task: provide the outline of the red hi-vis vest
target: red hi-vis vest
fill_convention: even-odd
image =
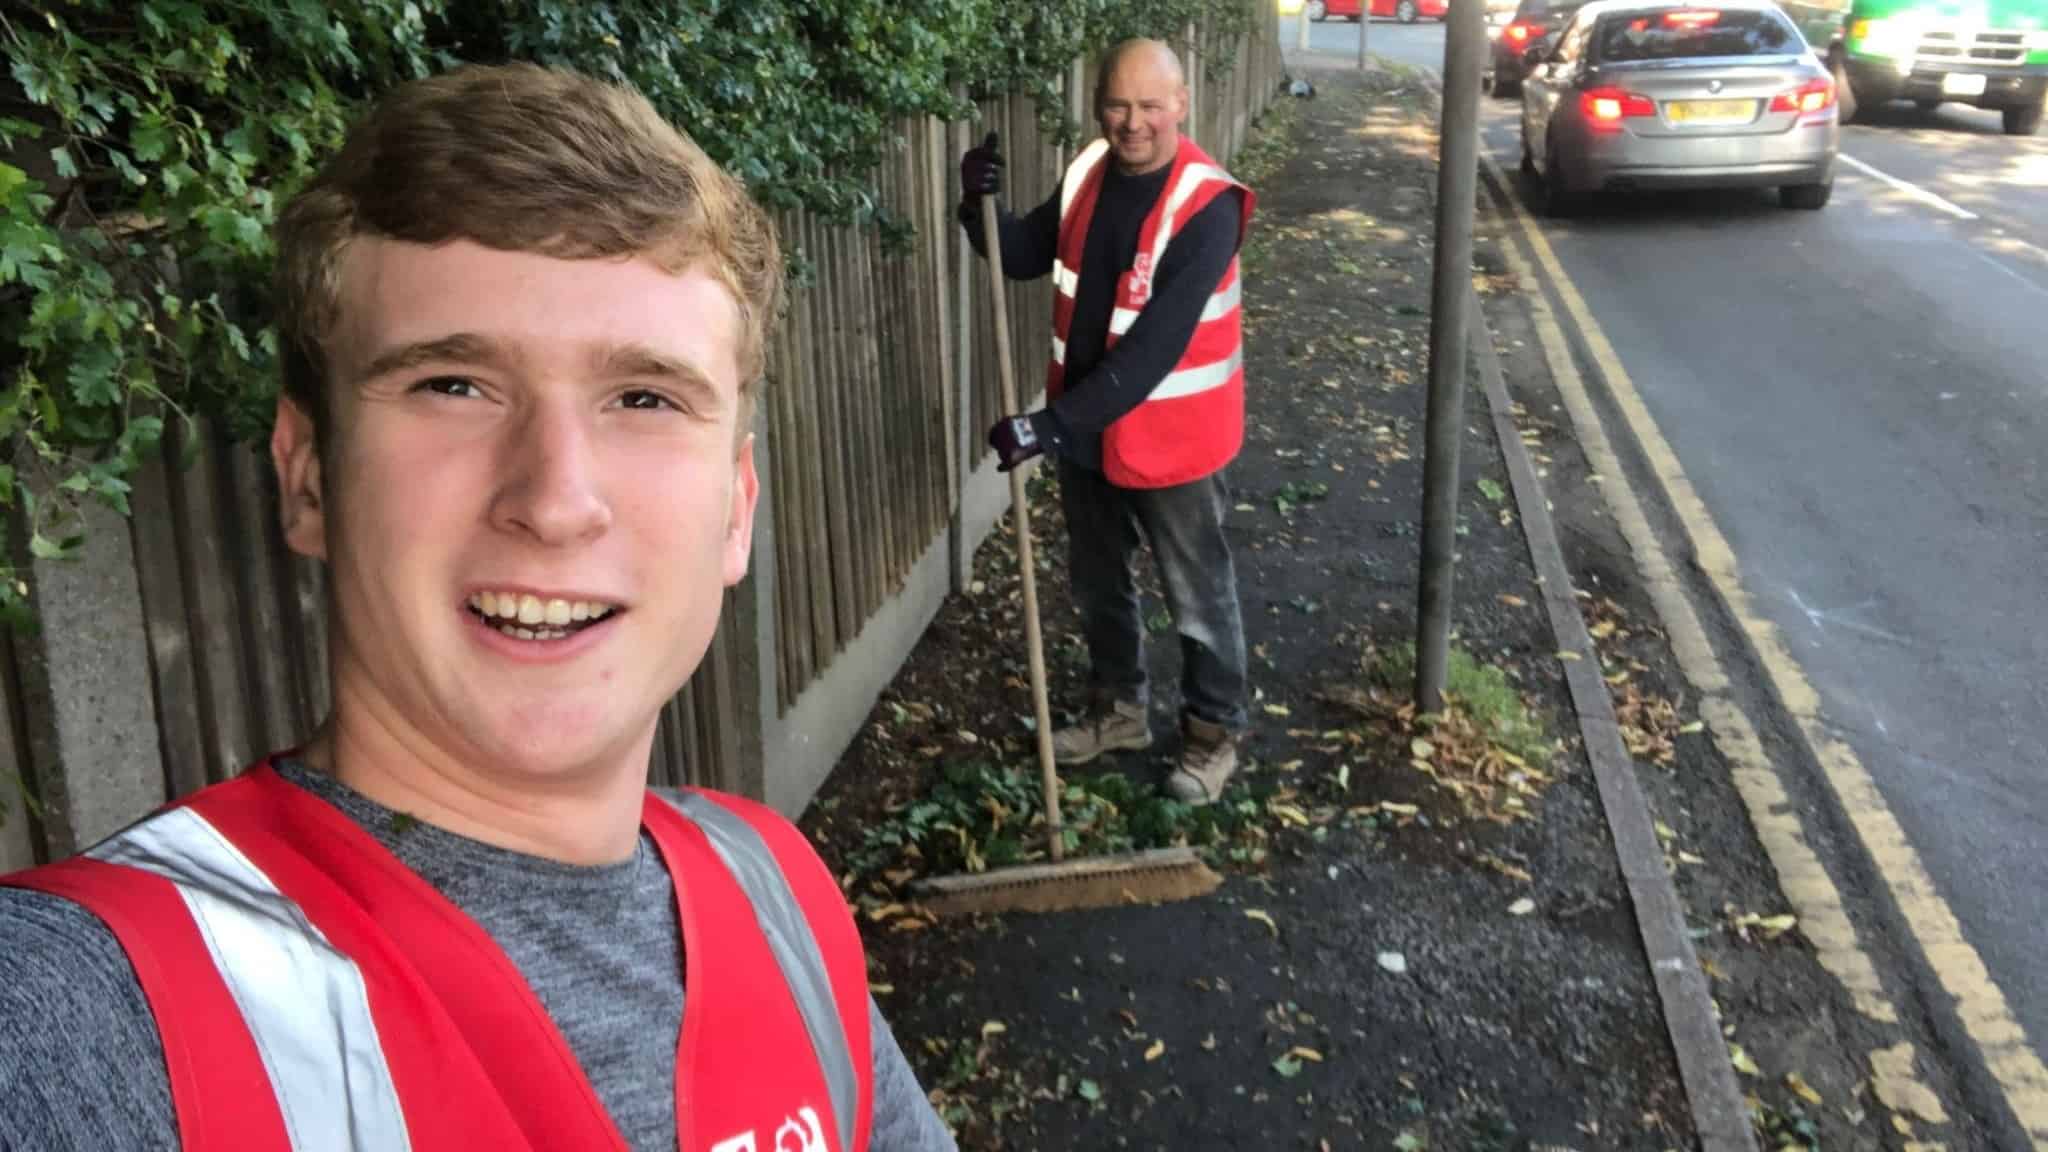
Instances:
[[[1111,424],[1102,435],[1102,467],[1108,481],[1126,488],[1161,488],[1202,479],[1226,466],[1241,448],[1245,421],[1239,263],[1234,255],[1179,361],[1138,406]],[[1162,194],[1142,225],[1133,267],[1119,276],[1106,345],[1113,346],[1130,328],[1149,299],[1152,278],[1179,226],[1199,213],[1217,195],[1233,187],[1241,192],[1240,243],[1251,218],[1255,196],[1184,135]],[[1086,238],[1099,195],[1109,143],[1098,138],[1078,155],[1063,177],[1054,284],[1054,332],[1047,384],[1048,397],[1056,398],[1062,390],[1067,339],[1073,315]]]
[[[95,913],[112,929],[134,967],[160,1032],[181,1144],[187,1152],[622,1150],[628,1148],[547,1012],[503,951],[470,919],[339,811],[281,778],[267,763],[154,814],[78,857],[0,880],[67,898]],[[686,994],[674,1096],[680,1152],[866,1152],[873,1101],[866,970],[858,933],[834,879],[797,830],[770,810],[729,796],[686,791],[678,804],[649,792],[642,819],[675,883],[683,935]]]

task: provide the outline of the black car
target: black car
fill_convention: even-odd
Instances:
[[[1486,90],[1497,97],[1510,98],[1519,94],[1524,73],[1523,54],[1546,36],[1557,33],[1586,0],[1520,0],[1507,22],[1496,29],[1489,29],[1492,45],[1483,79]]]

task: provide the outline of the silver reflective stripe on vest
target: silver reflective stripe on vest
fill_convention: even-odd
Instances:
[[[1203,323],[1219,319],[1238,309],[1241,301],[1241,277],[1233,276],[1228,286],[1216,292],[1210,297],[1200,318]]]
[[[1052,340],[1052,357],[1055,363],[1063,367],[1065,363],[1066,341],[1056,336]]]
[[[91,857],[153,873],[175,884],[252,1035],[275,1092],[294,1150],[402,1150],[411,1148],[404,1118],[369,1007],[363,977],[354,962],[334,949],[294,902],[285,897],[225,836],[189,807],[160,813],[89,852]]]
[[[771,849],[748,822],[719,804],[692,793],[683,793],[674,806],[703,831],[746,894],[799,1009],[830,1092],[841,1149],[851,1152],[854,1145],[854,1122],[858,1104],[859,1079],[822,950],[811,932],[801,906]]]
[[[1078,286],[1078,272],[1056,258],[1054,264],[1053,275],[1056,291],[1062,296],[1071,298],[1076,294]]]
[[[1224,386],[1242,366],[1242,354],[1240,349],[1224,360],[1201,366],[1169,373],[1146,398],[1148,402],[1188,396]]]
[[[1177,230],[1179,212],[1202,184],[1210,180],[1230,182],[1231,178],[1223,169],[1204,163],[1189,163],[1182,171],[1170,192],[1159,228],[1155,236],[1152,255],[1155,268],[1163,260],[1168,242]]]
[[[1234,277],[1230,285],[1212,294],[1207,301],[1200,317],[1200,322],[1208,322],[1223,318],[1238,308],[1241,300],[1240,280]],[[1109,329],[1111,334],[1119,336],[1127,334],[1136,321],[1140,313],[1136,310],[1118,307],[1113,309]]]
[[[1063,180],[1061,190],[1061,217],[1065,218],[1072,203],[1088,176],[1102,160],[1109,147],[1106,139],[1098,138],[1081,151],[1068,169]]]

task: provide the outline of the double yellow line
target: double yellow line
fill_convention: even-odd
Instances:
[[[2048,1073],[2008,1008],[2008,1003],[1945,901],[1855,751],[1825,727],[1816,691],[1769,621],[1758,615],[1741,583],[1736,557],[1644,404],[1622,362],[1539,228],[1519,207],[1499,166],[1482,150],[1481,162],[1498,193],[1499,204],[1554,290],[1656,481],[1659,496],[1674,510],[1701,571],[1750,642],[1774,691],[1843,808],[1958,1017],[2037,1152],[2048,1152]],[[1528,286],[1538,340],[1601,488],[1634,553],[1686,677],[1702,697],[1701,714],[1725,760],[1783,887],[1824,967],[1842,983],[1860,1013],[1888,1025],[1899,1020],[1832,880],[1811,846],[1776,768],[1730,690],[1730,681],[1620,465],[1578,370],[1565,335],[1529,263],[1511,237],[1502,247],[1513,271]],[[1918,1075],[1909,1042],[1870,1053],[1873,1090],[1887,1107],[1934,1125],[1947,1121],[1939,1098]]]

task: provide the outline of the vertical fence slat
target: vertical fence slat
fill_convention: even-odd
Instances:
[[[835,295],[840,305],[834,309],[835,352],[833,430],[830,436],[837,450],[838,472],[833,483],[837,501],[835,553],[848,559],[847,608],[841,620],[839,643],[842,649],[853,642],[868,614],[875,535],[872,524],[863,524],[863,467],[868,457],[866,416],[860,401],[860,344],[866,319],[860,315],[851,256],[855,239],[844,226],[835,226],[828,240],[833,262]]]
[[[177,437],[174,429],[164,451],[145,461],[132,489],[130,526],[145,619],[167,796],[180,797],[204,787],[208,782],[206,733],[201,718],[204,704],[193,649],[192,621],[179,550],[179,525],[172,498]]]
[[[894,519],[887,511],[883,494],[896,488],[895,462],[876,390],[881,372],[880,352],[888,337],[889,318],[883,315],[875,289],[875,254],[880,242],[873,228],[850,234],[844,254],[848,271],[857,336],[852,348],[854,393],[864,455],[855,468],[853,489],[859,511],[855,539],[868,545],[862,550],[869,559],[861,615],[863,622],[882,605],[898,553]],[[877,193],[883,187],[877,172]]]
[[[935,325],[938,340],[934,418],[938,420],[934,448],[939,454],[941,488],[936,517],[928,529],[935,533],[950,524],[953,503],[958,500],[958,463],[954,445],[957,392],[953,293],[950,283],[952,233],[957,230],[951,223],[945,179],[946,144],[951,135],[937,118],[926,118],[925,161],[922,179],[926,194],[925,207],[919,218],[929,262],[926,274],[933,302]]]
[[[789,427],[794,359],[790,350],[800,315],[794,295],[790,297],[784,321],[773,332],[762,403],[765,407],[765,442],[757,447],[757,467],[764,467],[771,476],[767,501],[758,516],[773,523],[769,541],[774,551],[777,651],[772,655],[776,662],[776,715],[786,704],[797,676],[797,655],[809,631],[796,626],[805,616],[797,611],[794,596],[802,580],[794,558],[796,546],[793,536],[800,526],[790,510],[794,487],[792,474],[794,439]],[[792,243],[786,215],[780,228],[785,246]]]
[[[929,230],[929,189],[924,175],[928,167],[930,123],[928,119],[913,122],[913,136],[903,154],[904,212],[917,228],[912,246],[906,257],[900,283],[915,322],[909,357],[916,387],[905,391],[920,479],[914,533],[917,554],[921,554],[933,538],[936,524],[941,521],[943,494],[943,458],[935,450],[935,433],[944,421],[940,400],[944,387],[944,338],[931,292],[931,234]]]
[[[836,654],[858,634],[862,559],[851,544],[848,502],[853,477],[849,462],[853,430],[849,425],[846,398],[850,361],[845,349],[850,342],[845,293],[845,281],[838,226],[819,228],[823,266],[828,270],[823,285],[837,305],[826,310],[820,381],[822,397],[817,431],[824,468],[827,554],[833,572],[832,587],[836,627],[830,651]]]
[[[230,524],[237,524],[225,455],[237,450],[218,427],[192,426],[187,434],[196,438],[191,466],[172,478],[172,497],[184,539],[180,552],[200,698],[200,720],[206,735],[206,774],[209,781],[223,780],[254,760],[260,740],[252,720],[255,715],[241,644],[242,622],[236,610],[237,562],[228,544]]]
[[[37,821],[29,808],[28,797],[35,794],[35,774],[29,759],[29,741],[24,718],[25,706],[17,676],[15,650],[10,636],[0,629],[0,872],[13,872],[36,865],[45,854]]]
[[[805,241],[815,270],[814,286],[807,296],[808,339],[801,376],[804,385],[803,402],[798,413],[801,428],[798,451],[803,464],[804,536],[813,633],[811,674],[804,687],[830,664],[838,646],[835,614],[839,601],[830,542],[827,484],[833,472],[823,436],[830,417],[827,398],[831,386],[830,325],[826,318],[825,299],[831,276],[822,239],[824,231],[813,214],[804,214]]]
[[[295,691],[287,658],[277,595],[279,585],[269,526],[275,507],[253,449],[236,444],[225,451],[232,490],[237,545],[232,552],[236,578],[235,587],[243,615],[245,659],[251,673],[246,685],[253,731],[260,734],[261,751],[268,753],[293,741]]]

